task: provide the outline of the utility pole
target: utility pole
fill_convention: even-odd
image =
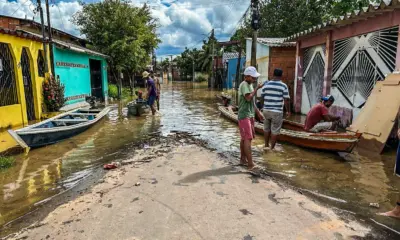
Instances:
[[[49,72],[48,65],[48,59],[46,42],[45,29],[43,13],[43,10],[41,6],[41,0],[37,0],[38,8],[40,14],[41,22],[42,33],[43,43],[44,56],[45,66],[45,72],[47,73]]]
[[[193,84],[195,80],[195,66],[194,57],[192,57],[192,80]]]
[[[258,30],[260,26],[260,22],[259,5],[259,0],[251,0],[252,18],[251,27],[252,25],[253,31],[252,43],[251,54],[251,66],[253,66],[257,68],[257,55],[256,57],[257,49],[257,44]]]
[[[173,80],[173,71],[172,62],[173,58],[172,60],[173,55],[170,55],[170,60],[171,58],[170,65],[171,79],[171,83]]]
[[[240,81],[240,75],[241,71],[240,73],[241,61],[241,56],[242,50],[240,42],[239,45],[239,50],[237,66],[235,78],[236,78],[235,81],[235,87],[237,90],[238,93]],[[239,94],[237,94],[236,104],[238,105],[239,103]]]
[[[47,21],[48,29],[49,47],[50,57],[51,73],[54,77],[55,72],[54,69],[54,59],[53,48],[52,35],[52,31],[50,18],[49,1],[47,0],[45,0],[46,9]]]
[[[213,28],[211,34],[210,38],[212,42],[211,41],[212,45],[211,52],[212,62],[211,60],[212,65],[212,69],[211,69],[212,71],[210,88],[214,88],[214,79],[215,81],[214,76],[214,30]]]

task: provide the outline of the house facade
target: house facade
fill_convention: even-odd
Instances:
[[[42,83],[44,79],[44,62],[43,39],[41,33],[41,25],[33,20],[16,18],[0,15],[0,62],[0,91],[9,94],[0,98],[0,128],[6,128],[12,126],[24,126],[31,120],[40,120],[42,116]],[[85,96],[94,96],[107,102],[108,96],[107,64],[105,55],[86,48],[86,41],[59,30],[52,28],[54,57],[52,62],[49,55],[49,69],[54,66],[54,75],[65,85],[66,106],[61,110],[67,110],[81,106],[86,105]]]
[[[257,50],[256,55],[258,72],[261,74],[259,78],[259,82],[263,82],[269,80],[273,78],[273,72],[275,68],[281,68],[283,71],[282,81],[288,85],[290,95],[293,99],[294,93],[295,67],[296,65],[296,43],[289,41],[285,42],[285,38],[257,38]],[[246,45],[246,66],[250,66],[251,60],[251,52],[252,40],[247,38]],[[260,96],[261,89],[258,93],[258,96]]]
[[[304,114],[308,112],[312,106],[320,101],[321,96],[330,94],[336,98],[334,108],[337,114],[347,119],[347,125],[349,125],[364,105],[377,81],[383,81],[387,74],[400,70],[399,26],[400,22],[400,0],[385,0],[378,5],[370,6],[324,23],[289,37],[285,41],[296,41],[296,53],[295,110]]]
[[[0,28],[0,129],[15,126],[25,125],[31,120],[40,119],[42,114],[42,83],[44,79],[44,69],[45,67],[43,45],[41,39],[31,35],[15,30],[4,29]]]

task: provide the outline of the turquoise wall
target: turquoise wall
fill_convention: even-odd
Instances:
[[[71,51],[67,49],[61,49],[54,46],[54,56],[55,76],[59,75],[60,77],[61,83],[63,83],[65,87],[65,98],[86,94],[87,95],[91,95],[91,87],[90,76],[89,59],[101,60],[102,72],[102,77],[103,97],[106,98],[108,94],[107,66],[106,60],[103,58],[82,53]],[[72,64],[79,64],[79,67],[65,66],[57,66],[57,62],[60,62]],[[67,101],[66,105],[82,101],[85,101],[85,97],[81,98]]]

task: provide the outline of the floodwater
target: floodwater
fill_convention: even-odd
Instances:
[[[132,143],[145,142],[151,133],[158,132],[166,134],[173,130],[187,131],[195,134],[219,152],[238,157],[239,135],[237,126],[224,118],[218,113],[215,97],[219,92],[207,90],[204,85],[193,85],[189,83],[176,83],[163,86],[160,110],[162,116],[127,117],[127,110],[122,103],[118,103],[105,119],[84,133],[57,144],[33,150],[27,155],[16,155],[17,165],[0,173],[0,226],[35,209],[36,204],[78,184],[106,162],[128,158],[133,154]],[[374,213],[388,210],[393,207],[400,188],[400,179],[393,176],[393,171],[395,155],[393,151],[388,151],[381,156],[363,157],[355,153],[343,158],[337,154],[309,150],[286,144],[282,144],[284,151],[280,153],[268,153],[256,152],[256,161],[266,166],[270,173],[305,191],[311,191],[322,196],[328,196],[329,201],[339,208],[355,213],[363,219],[372,219],[400,232],[400,221],[378,216]],[[261,136],[257,136],[254,145],[264,144]],[[380,209],[370,208],[369,203],[380,203]]]

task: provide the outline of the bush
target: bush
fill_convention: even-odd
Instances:
[[[207,76],[201,75],[200,75],[196,77],[195,80],[197,82],[203,82],[209,80],[205,77]]]
[[[5,169],[9,168],[15,164],[15,159],[11,157],[8,157],[0,156],[0,171],[1,169]]]
[[[109,84],[108,87],[108,96],[114,98],[118,98],[118,89],[117,85],[113,84]]]
[[[51,112],[55,112],[59,111],[60,108],[64,106],[66,99],[65,101],[64,94],[65,88],[63,84],[61,84],[59,77],[56,81],[52,75],[51,77],[45,80],[42,85],[43,89],[43,92],[44,102],[46,106],[47,111]]]

